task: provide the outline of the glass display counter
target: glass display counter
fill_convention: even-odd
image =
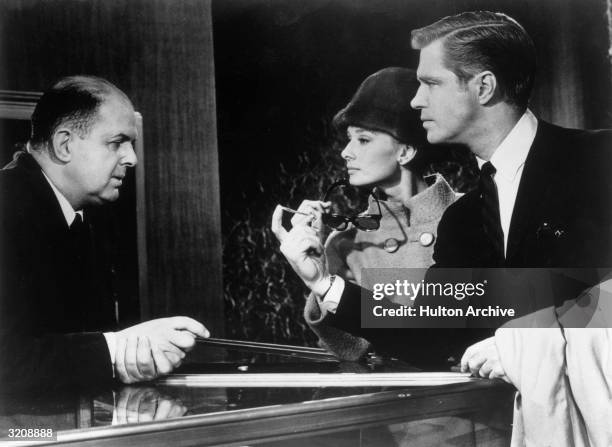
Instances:
[[[418,383],[420,372],[406,363],[393,359],[374,358],[365,363],[339,362],[322,349],[224,340],[199,342],[189,358],[193,360],[166,378],[153,382],[130,386],[117,386],[107,389],[72,390],[44,395],[0,395],[0,444],[20,440],[22,445],[163,446],[254,445],[279,446],[379,446],[433,445],[474,446],[509,445],[514,389],[503,382],[480,379],[460,380],[456,383]],[[386,377],[386,373],[406,373],[417,378],[414,384],[389,386],[378,377]],[[198,378],[227,377],[232,378],[230,385],[205,385]],[[278,377],[278,383],[254,387],[252,379],[262,376],[268,379]],[[25,434],[33,434],[37,428],[38,437],[15,438],[16,429]],[[368,376],[376,379],[367,386],[352,386]],[[307,377],[307,381],[291,386],[292,377]],[[316,381],[316,373],[326,378],[324,387]],[[45,438],[40,432],[49,433],[50,428],[53,436]],[[330,378],[339,378],[337,383],[329,382]]]

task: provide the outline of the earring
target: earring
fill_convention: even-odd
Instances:
[[[406,145],[406,152],[404,156],[400,156],[398,162],[400,166],[405,167],[414,159],[416,155],[416,151],[414,147],[411,145]]]

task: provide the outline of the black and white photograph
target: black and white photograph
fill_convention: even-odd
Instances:
[[[612,0],[0,0],[0,445],[106,446],[533,447],[612,447]]]

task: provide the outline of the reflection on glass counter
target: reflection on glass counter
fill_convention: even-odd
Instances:
[[[199,345],[193,357],[197,362],[184,365],[176,374],[227,374],[239,379],[232,387],[170,386],[155,382],[134,386],[118,386],[112,389],[67,390],[49,395],[1,395],[0,440],[7,441],[9,430],[19,428],[53,429],[60,445],[76,442],[85,445],[173,445],[180,441],[181,445],[214,445],[231,443],[283,446],[290,438],[292,445],[339,445],[388,446],[419,445],[507,445],[510,438],[513,389],[506,384],[480,379],[440,386],[375,386],[361,387],[302,385],[298,387],[250,387],[248,378],[263,373],[277,373],[280,381],[296,373],[337,374],[340,381],[348,372],[353,377],[383,373],[416,372],[415,368],[394,359],[375,359],[366,363],[338,362],[321,350],[277,345],[257,344],[246,346],[241,341],[224,345]],[[201,362],[211,357],[214,362]]]

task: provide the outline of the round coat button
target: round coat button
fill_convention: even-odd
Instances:
[[[398,250],[399,246],[399,241],[393,238],[390,238],[384,241],[384,250],[388,252],[388,253],[392,253]]]
[[[434,241],[434,237],[433,233],[425,232],[420,235],[419,240],[421,244],[421,245],[426,247],[431,245]]]

